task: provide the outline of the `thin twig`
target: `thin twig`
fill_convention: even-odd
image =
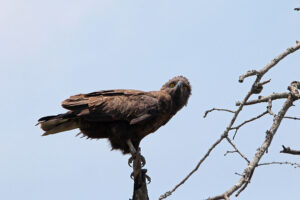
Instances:
[[[226,140],[230,143],[228,144],[232,144],[230,145],[235,149],[235,153],[236,151],[249,165],[250,162],[248,158],[243,154],[242,154],[236,146],[229,138],[230,137],[226,137]]]
[[[287,49],[282,53],[275,58],[259,72],[263,74],[267,73],[271,68],[272,68],[279,62],[287,56],[292,53],[298,50],[299,48],[300,50],[300,43],[296,41],[296,45],[293,46]]]
[[[235,127],[232,127],[232,130],[235,129],[235,134],[234,132],[233,139],[234,139],[237,133],[237,132],[239,129],[240,128],[244,125],[252,121],[256,120],[260,118],[268,113],[268,111],[266,111],[261,114],[257,116],[245,121],[239,125]]]
[[[283,92],[285,93],[274,93],[268,96],[263,97],[259,97],[259,99],[251,100],[245,103],[245,105],[251,105],[264,102],[268,102],[270,100],[268,99],[274,100],[281,99],[285,99],[287,98],[289,94],[288,92]],[[240,106],[241,104],[241,102],[236,102],[236,106]]]
[[[225,156],[227,156],[227,154],[236,153],[238,152],[235,150],[233,151],[226,151],[224,155]]]
[[[172,195],[173,192],[177,190],[177,188],[184,184],[189,178],[192,174],[196,172],[205,159],[208,157],[211,152],[224,138],[222,137],[220,137],[209,149],[202,159],[201,159],[193,170],[178,184],[171,190],[160,196],[159,199],[160,200],[164,199],[171,195]]]
[[[283,118],[287,119],[298,120],[300,120],[300,118],[295,117],[286,116]]]
[[[295,168],[300,168],[300,164],[298,163],[294,163],[286,161],[284,162],[279,162],[275,161],[273,162],[261,163],[257,165],[259,167],[260,166],[275,165],[273,164],[278,165],[290,165],[294,167]]]
[[[272,101],[273,100],[269,99],[267,109],[268,113],[273,116],[276,115],[272,112],[271,108],[272,110]],[[300,120],[300,118],[287,116],[282,117],[285,119]]]
[[[233,174],[240,176],[244,176],[242,174],[236,172]]]
[[[203,117],[204,118],[206,118],[207,114],[213,111],[223,111],[233,113],[234,113],[236,112],[228,109],[227,109],[211,108],[213,109],[211,109],[206,111]]]

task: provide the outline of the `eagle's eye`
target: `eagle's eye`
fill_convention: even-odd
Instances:
[[[170,87],[172,88],[176,86],[175,85],[174,83],[170,83],[169,86]]]
[[[185,90],[188,90],[188,87],[187,86],[183,86],[184,91]]]

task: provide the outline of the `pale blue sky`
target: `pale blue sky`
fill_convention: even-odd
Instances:
[[[227,1],[167,0],[138,1],[128,0],[79,0],[75,1],[1,0],[0,5],[0,79],[1,99],[0,180],[0,199],[13,200],[50,200],[70,199],[74,200],[129,199],[132,194],[133,181],[129,177],[132,169],[127,166],[128,156],[124,156],[119,152],[110,150],[108,142],[103,140],[93,141],[74,137],[78,130],[41,138],[42,131],[34,125],[39,117],[60,113],[66,111],[60,107],[60,102],[71,95],[105,89],[124,88],[131,88],[143,90],[158,90],[167,80],[177,75],[183,75],[190,79],[193,89],[188,106],[181,111],[165,126],[143,140],[141,144],[142,152],[147,161],[148,175],[152,177],[152,182],[148,187],[150,199],[155,199],[178,183],[195,165],[225,128],[231,118],[231,113],[213,113],[206,119],[202,118],[204,111],[213,107],[235,108],[235,102],[244,97],[250,86],[252,78],[242,84],[238,84],[238,76],[250,69],[259,69],[277,55],[300,39],[300,13],[292,10],[300,5],[300,1],[249,0],[245,1],[231,0]],[[235,171],[241,173],[247,164],[236,155],[222,156],[231,147],[225,142],[216,148],[198,172],[168,199],[172,200],[193,199],[203,199],[223,192],[234,184],[240,177],[234,175]],[[265,166],[257,169],[250,185],[239,197],[244,200],[261,199],[296,199],[300,196],[299,186],[300,170],[287,166]],[[263,161],[285,161],[300,162],[300,157],[279,154],[282,144],[300,149],[299,122],[285,120],[282,125]],[[300,72],[300,51],[286,58],[264,78],[272,78],[262,95],[270,94],[274,91],[286,91],[287,85],[294,80],[299,80]],[[234,142],[251,160],[257,147],[261,144],[272,121],[271,117],[267,117],[241,129]],[[264,111],[265,105],[246,108],[238,122],[252,117]],[[300,117],[298,102],[288,114]],[[274,103],[274,111],[278,111],[281,101]]]

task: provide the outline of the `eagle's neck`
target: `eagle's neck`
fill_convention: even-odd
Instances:
[[[183,102],[181,102],[176,99],[175,100],[173,99],[172,103],[171,114],[174,115],[185,105],[181,103]]]

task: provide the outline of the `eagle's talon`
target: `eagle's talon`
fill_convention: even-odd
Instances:
[[[134,155],[132,155],[128,160],[128,165],[131,167],[133,167],[133,163],[136,158],[136,154]],[[143,168],[146,164],[146,161],[144,157],[145,156],[140,155],[141,168],[142,166]]]
[[[142,172],[145,177],[147,181],[147,184],[150,184],[151,182],[151,177],[146,174],[146,172],[143,172],[143,169]],[[132,172],[130,176],[130,177],[133,181],[135,179],[134,174],[134,172]]]
[[[141,167],[144,167],[146,165],[146,161],[144,157],[145,156],[143,156],[140,154],[141,150],[141,148],[139,147],[136,153],[137,155],[138,153],[140,157]]]
[[[135,156],[131,156],[128,160],[128,164],[131,168],[132,167],[134,166],[132,165],[135,158]]]
[[[134,180],[134,172],[132,172],[130,176],[131,179]]]
[[[145,156],[140,155],[141,165],[141,167],[144,167],[146,165],[146,161],[144,157]]]
[[[147,181],[147,184],[150,184],[151,182],[151,177],[146,174],[145,173],[145,177]]]

